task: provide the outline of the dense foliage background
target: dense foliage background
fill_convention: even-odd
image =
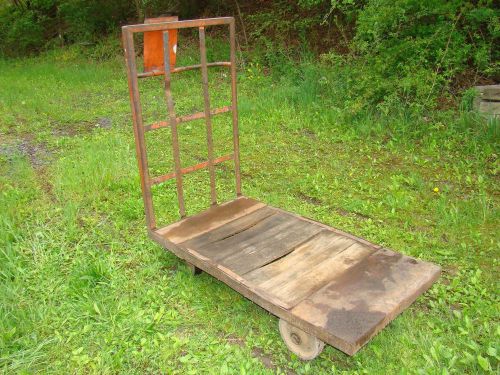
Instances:
[[[166,14],[177,14],[181,19],[233,14],[238,18],[239,42],[245,61],[277,73],[292,72],[297,82],[301,82],[306,78],[315,84],[315,95],[332,96],[329,83],[342,78],[350,88],[341,94],[353,110],[370,108],[386,113],[396,106],[403,105],[414,110],[455,107],[460,104],[470,106],[471,94],[464,90],[474,85],[498,82],[500,67],[499,58],[500,12],[492,0],[469,1],[465,0],[440,1],[430,0],[326,0],[235,1],[207,0],[202,1],[146,0],[127,1],[123,0],[10,0],[0,5],[0,54],[9,57],[29,55],[59,46],[76,43],[81,46],[90,46],[101,43],[106,36],[117,37],[120,24],[142,22],[144,18]],[[298,60],[315,63],[317,69],[294,69]],[[319,55],[322,64],[316,64]]]

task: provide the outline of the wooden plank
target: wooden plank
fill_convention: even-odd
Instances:
[[[282,306],[289,309],[325,285],[343,272],[354,266],[377,250],[363,245],[348,238],[329,231],[324,230],[309,241],[297,247],[293,252],[282,258],[261,268],[253,271],[243,276],[249,283],[254,284],[260,289],[280,300]]]
[[[248,214],[265,206],[264,204],[252,199],[244,197],[241,197],[234,200],[218,206],[212,207],[202,213],[186,218],[154,232],[165,238],[170,242],[177,244],[184,242],[192,238],[221,226],[231,221]]]
[[[227,233],[226,236],[214,233],[212,242],[208,236],[197,238],[193,238],[193,243],[187,242],[184,245],[188,248],[192,248],[199,252],[205,256],[214,260],[220,263],[222,259],[235,253],[239,253],[242,249],[250,244],[249,240],[254,240],[259,237],[265,238],[283,227],[283,223],[287,223],[291,220],[286,215],[275,215],[276,211],[271,209],[273,214],[253,221],[254,217],[250,217],[242,223],[238,222],[233,223],[237,229],[233,231],[233,226],[226,228],[221,228],[222,234]]]
[[[306,270],[317,265],[338,253],[354,243],[354,241],[326,230],[323,230],[308,241],[299,246],[287,256],[249,273],[245,274],[245,278],[261,287],[266,287],[281,284],[281,280],[287,280],[291,270],[294,276],[298,276]],[[292,267],[293,271],[289,268]]]
[[[356,236],[352,234],[330,226],[322,223],[310,218],[299,215],[294,213],[290,213],[284,210],[278,208],[272,207],[280,212],[282,212],[293,216],[305,221],[315,224],[335,233],[352,239],[365,245],[373,248],[378,249],[382,248],[382,246],[374,244],[370,242],[363,238]]]
[[[269,217],[260,222],[256,225],[242,232],[223,240],[214,243],[203,248],[216,254],[215,259],[225,267],[240,275],[271,262],[293,251],[295,247],[306,241],[320,231],[322,228],[315,225],[298,219],[290,215],[285,215],[280,213]]]
[[[482,100],[495,101],[500,101],[500,85],[487,85],[483,86],[476,86],[475,88],[479,93],[478,97]]]
[[[199,249],[196,251],[201,251],[208,255],[214,254],[203,249],[214,243],[230,237],[242,232],[256,225],[267,218],[275,214],[275,210],[267,206],[266,206],[259,209],[237,219],[231,221],[219,227],[207,232],[201,234],[181,244],[183,246],[190,249]]]
[[[327,342],[350,355],[354,354],[371,338],[407,307],[438,278],[440,271],[439,267],[430,263],[420,261],[386,249],[380,249],[349,270],[343,273],[317,292],[310,296],[293,308],[291,312],[299,319],[304,320],[325,331],[328,336]]]
[[[492,115],[500,115],[500,102],[485,101],[481,101],[479,104],[479,112]]]

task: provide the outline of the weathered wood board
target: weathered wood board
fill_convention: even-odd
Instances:
[[[481,101],[478,108],[479,112],[490,115],[499,116],[500,116],[500,101],[496,102],[488,101]]]
[[[325,341],[348,354],[353,354],[428,288],[439,276],[440,268],[430,263],[420,261],[380,247],[369,242],[305,218],[282,211],[245,197],[241,197],[235,200],[155,231],[155,237],[164,239],[161,243],[170,243],[205,263],[207,272],[222,279],[229,277],[250,293],[243,293],[275,314],[309,328]]]
[[[340,236],[323,231],[317,236],[299,247],[287,256],[277,261],[255,270],[245,275],[245,279],[261,288],[281,301],[284,306],[291,308],[335,277],[354,265],[375,250]]]
[[[338,347],[349,354],[354,353],[372,337],[407,307],[434,282],[439,275],[440,268],[430,263],[423,262],[386,249],[380,249],[365,258],[347,271],[334,278],[319,291],[311,295],[293,308],[292,313],[324,329],[331,334],[331,342],[335,342]]]
[[[209,231],[238,218],[246,215],[260,208],[265,207],[265,204],[259,202],[249,198],[241,197],[237,199],[209,209],[197,215],[192,216],[163,228],[156,230],[156,232],[170,241],[177,244],[185,241],[195,236]]]
[[[475,88],[478,94],[474,100],[474,105],[475,109],[484,114],[492,116],[500,116],[500,85],[487,85],[485,86],[476,86]]]
[[[482,86],[476,86],[475,88],[478,92],[479,93],[479,97],[483,100],[496,101],[500,101],[500,85],[486,85]]]

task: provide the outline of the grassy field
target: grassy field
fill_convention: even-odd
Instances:
[[[81,58],[79,49],[68,49],[36,58],[0,62],[0,369],[5,373],[227,373],[250,374],[276,373],[455,374],[499,373],[498,255],[498,123],[482,121],[473,114],[433,113],[418,119],[400,113],[378,116],[368,111],[358,111],[355,99],[348,108],[337,105],[343,89],[341,71],[324,78],[320,69],[305,63],[297,76],[270,77],[258,65],[246,65],[239,73],[242,172],[244,194],[318,220],[405,253],[440,264],[444,270],[439,282],[352,358],[328,346],[314,362],[301,362],[287,350],[278,333],[277,319],[208,275],[191,276],[185,264],[147,239],[135,154],[124,62],[119,56],[100,63]],[[174,90],[179,115],[203,109],[198,72],[175,77]],[[184,167],[205,158],[203,123],[197,122],[179,129]],[[152,176],[171,171],[170,133],[167,128],[148,135]],[[161,78],[141,81],[146,123],[166,117]],[[187,176],[186,205],[189,215],[209,205],[208,175],[204,171]],[[155,187],[155,205],[161,224],[177,220],[174,182]],[[222,69],[211,71],[213,106],[224,105],[229,99],[228,73]],[[230,119],[228,113],[214,120],[217,156],[231,149]],[[222,198],[232,198],[231,162],[216,169]],[[181,63],[195,58],[188,54]]]

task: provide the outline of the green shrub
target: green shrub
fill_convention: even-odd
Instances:
[[[86,44],[95,43],[104,37],[119,30],[119,26],[137,18],[137,10],[134,2],[123,0],[102,1],[92,0],[32,0],[28,2],[18,2],[18,5],[11,4],[0,9],[0,55],[9,56],[21,56],[39,52],[47,47],[58,46],[77,42]]]
[[[408,103],[417,103],[426,107],[434,103],[437,96],[445,94],[443,90],[453,86],[453,78],[469,69],[475,70],[476,75],[493,76],[498,73],[498,50],[493,47],[500,35],[499,11],[493,7],[492,1],[480,1],[476,4],[466,1],[402,0],[371,0],[359,11],[354,46],[356,52],[368,60],[377,79],[369,78],[381,89],[377,94],[371,96],[371,101],[376,103],[396,96]],[[378,85],[384,79],[389,85]]]
[[[322,87],[313,90],[324,93],[321,97],[330,99],[336,107],[347,108],[353,114],[375,110],[384,114],[402,109],[417,113],[421,113],[442,105],[444,107],[460,103],[461,91],[480,82],[490,82],[500,80],[500,55],[497,47],[500,35],[499,12],[491,0],[474,1],[458,0],[444,2],[431,0],[368,0],[364,1],[342,0],[330,0],[329,11],[322,17],[315,16],[316,22],[323,22],[326,31],[335,23],[336,33],[332,36],[339,39],[347,37],[343,29],[354,21],[353,39],[348,43],[349,53],[340,53],[335,47],[321,57],[322,66],[320,75],[324,77]],[[273,44],[258,31],[258,39],[265,47],[260,62],[271,66],[278,76],[283,76],[283,66],[287,66],[278,57],[283,55],[304,57],[303,51],[282,51],[282,46]],[[286,35],[290,27],[279,17],[275,17],[273,22],[264,22],[266,17],[258,16],[264,30],[272,24],[272,29],[280,30],[279,35]],[[324,7],[325,0],[297,0],[305,10]],[[304,89],[304,80],[311,78],[309,73],[305,70],[293,73],[297,88]]]
[[[39,50],[45,43],[45,38],[43,24],[44,17],[41,17],[35,10],[29,10],[21,11],[17,9],[7,7],[0,10],[0,55],[13,56],[18,55],[19,51],[26,53]]]
[[[63,20],[65,29],[64,33],[66,42],[72,43],[77,42],[95,42],[99,40],[103,37],[118,30],[120,24],[125,24],[128,19],[134,19],[136,16],[136,9],[132,6],[134,2],[122,0],[107,1],[105,2],[94,0],[74,0],[70,1],[61,1],[58,10],[59,17]]]

